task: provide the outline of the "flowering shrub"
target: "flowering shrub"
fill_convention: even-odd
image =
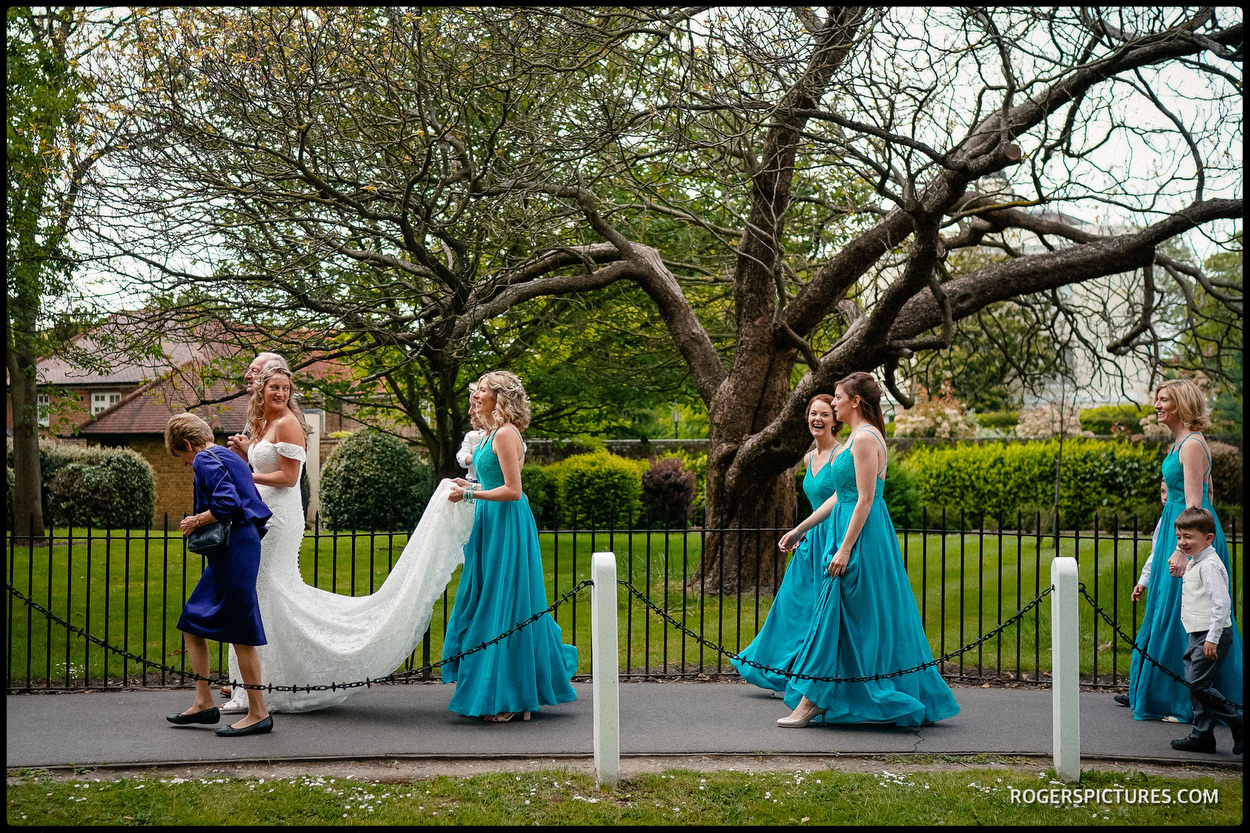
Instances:
[[[1021,413],[1016,428],[1016,433],[1020,438],[1035,439],[1045,439],[1059,435],[1076,436],[1083,436],[1079,411],[1073,407],[1061,408],[1052,402],[1038,408]]]
[[[967,412],[963,402],[955,396],[949,380],[943,382],[936,398],[932,397],[927,389],[922,387],[918,389],[917,402],[913,407],[898,414],[894,421],[894,436],[931,437],[949,439],[974,438],[977,434],[978,427],[975,417]]]

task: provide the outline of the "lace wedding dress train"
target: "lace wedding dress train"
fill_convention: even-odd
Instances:
[[[257,487],[272,513],[262,547],[256,594],[269,644],[260,647],[261,677],[265,685],[304,686],[352,682],[383,677],[395,671],[411,653],[428,626],[434,604],[445,589],[455,568],[463,562],[463,550],[473,523],[473,505],[447,500],[451,482],[441,481],[400,556],[380,588],[367,596],[348,596],[319,589],[304,583],[299,570],[299,550],[304,534],[304,516],[298,487]],[[354,689],[265,692],[266,705],[271,712],[303,712],[340,704]],[[277,471],[280,455],[303,462],[306,452],[298,445],[260,440],[251,445],[248,458],[257,472]],[[224,711],[247,711],[247,691],[237,685]],[[234,651],[230,652],[229,679],[241,679]]]

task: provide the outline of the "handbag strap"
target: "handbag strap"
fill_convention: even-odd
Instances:
[[[193,477],[193,508],[195,512],[204,511],[199,508],[198,485],[198,480]],[[220,463],[222,462],[220,457],[214,452],[215,444],[211,444],[204,449],[208,452]],[[227,477],[231,477],[228,467],[223,463],[223,467]]]

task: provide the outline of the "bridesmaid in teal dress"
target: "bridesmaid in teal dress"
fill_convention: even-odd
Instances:
[[[1190,380],[1168,380],[1156,388],[1155,407],[1159,422],[1172,430],[1174,442],[1161,467],[1167,496],[1152,553],[1131,597],[1134,602],[1147,595],[1143,617],[1135,639],[1136,647],[1184,680],[1183,658],[1189,641],[1180,620],[1181,590],[1185,562],[1176,549],[1175,517],[1189,505],[1206,509],[1216,521],[1216,533],[1213,545],[1225,567],[1229,570],[1229,551],[1223,529],[1211,501],[1210,453],[1201,430],[1208,422],[1207,408],[1200,389]],[[1117,702],[1130,707],[1135,720],[1173,719],[1182,723],[1192,723],[1193,713],[1188,688],[1134,651],[1130,661],[1130,679],[1128,695],[1116,695]],[[1243,701],[1243,645],[1234,610],[1231,628],[1233,642],[1226,659],[1221,664],[1212,685],[1228,699],[1240,705]],[[1230,588],[1235,601],[1237,589]]]
[[[529,401],[518,377],[503,370],[483,374],[471,398],[472,407],[489,430],[472,456],[479,483],[456,479],[448,499],[475,501],[473,529],[464,550],[464,564],[444,639],[442,681],[457,683],[448,710],[498,724],[519,717],[525,720],[542,705],[552,705],[577,699],[570,681],[577,668],[578,649],[562,643],[561,629],[550,615],[545,615],[502,640],[458,659],[452,658],[491,640],[548,607],[535,520],[520,482],[524,445],[519,431],[529,424]]]
[[[818,524],[805,536],[788,565],[764,624],[753,640],[732,662],[743,679],[757,686],[784,693],[787,678],[777,671],[787,670],[800,647],[809,625],[824,571],[821,555],[825,551],[827,524]],[[830,463],[839,446],[836,435],[841,426],[833,417],[832,396],[818,393],[809,403],[807,422],[816,447],[808,453],[802,487],[811,507],[819,507],[834,494]],[[762,668],[748,664],[742,660],[758,663]]]
[[[800,728],[818,716],[828,723],[892,723],[898,726],[917,726],[951,717],[960,712],[950,689],[932,664],[920,671],[870,681],[826,682],[802,677],[857,678],[902,671],[930,663],[933,659],[904,567],[897,536],[884,501],[885,447],[880,388],[870,374],[854,372],[838,383],[834,397],[835,418],[849,426],[851,435],[832,463],[836,500],[829,500],[779,542],[783,549],[792,548],[804,532],[827,515],[831,526],[824,562],[827,569],[805,639],[795,660],[784,698],[793,714],[778,720],[779,726]]]

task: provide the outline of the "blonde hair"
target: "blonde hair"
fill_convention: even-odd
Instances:
[[[171,456],[177,456],[179,452],[183,451],[185,446],[189,446],[192,450],[198,446],[212,444],[214,440],[214,435],[210,426],[201,418],[191,413],[183,413],[172,416],[167,423],[164,435],[165,447]]]
[[[1156,387],[1155,395],[1166,389],[1177,406],[1177,415],[1184,424],[1193,430],[1202,431],[1208,424],[1210,413],[1201,390],[1193,381],[1186,379],[1173,379],[1162,382]]]
[[[508,371],[491,371],[482,375],[479,380],[479,387],[484,385],[496,395],[495,409],[489,414],[480,414],[481,419],[487,429],[497,428],[505,424],[512,424],[519,430],[524,430],[530,423],[530,412],[529,399],[518,376]]]
[[[291,393],[287,401],[287,408],[293,412],[306,437],[310,434],[311,430],[304,417],[296,397],[297,390],[292,373],[289,368],[270,362],[258,377],[247,410],[247,430],[249,435],[255,438],[262,437],[268,425],[264,415],[264,392],[268,382],[276,376],[286,377],[291,384]]]

